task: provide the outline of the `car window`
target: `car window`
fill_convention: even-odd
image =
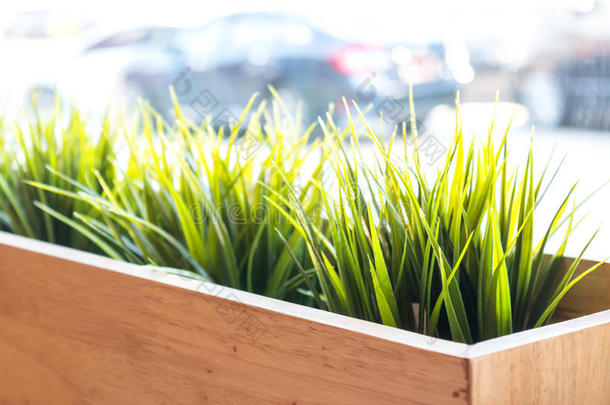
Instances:
[[[149,30],[143,29],[136,29],[123,32],[106,38],[92,46],[88,49],[98,49],[115,47],[129,45],[140,42],[144,42],[150,38],[150,34]]]
[[[299,21],[274,18],[240,18],[214,21],[199,29],[179,37],[180,47],[185,51],[190,61],[189,65],[195,65],[198,69],[244,60],[257,64],[264,64],[274,57],[279,57],[285,54],[310,45],[319,37],[318,33],[306,24]]]
[[[207,24],[198,29],[185,31],[176,36],[174,45],[184,53],[192,68],[197,69],[208,67],[212,62],[222,59],[224,53],[227,24],[224,20],[218,20]]]
[[[242,52],[249,53],[263,51],[269,53],[280,53],[287,50],[295,48],[309,45],[313,42],[315,34],[314,30],[303,23],[298,21],[269,18],[258,18],[254,19],[244,19],[231,27],[230,43],[230,47],[238,52]]]

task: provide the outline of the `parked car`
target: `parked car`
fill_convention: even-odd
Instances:
[[[172,85],[187,116],[196,121],[210,114],[221,123],[236,119],[252,94],[256,91],[266,98],[270,96],[267,86],[271,85],[278,91],[285,104],[293,111],[301,100],[303,121],[311,122],[328,110],[328,100],[334,100],[336,116],[340,120],[346,118],[341,97],[354,100],[362,107],[371,106],[369,114],[383,113],[390,126],[408,117],[408,85],[413,84],[418,116],[422,118],[429,109],[441,103],[451,104],[454,99],[460,73],[471,71],[466,52],[440,40],[412,43],[368,43],[337,37],[312,23],[290,15],[263,12],[235,14],[211,20],[195,30],[153,26],[143,27],[129,27],[104,33],[102,29],[91,30],[74,61],[70,61],[53,82],[36,83],[32,88],[53,90],[57,88],[65,99],[77,102],[86,109],[99,112],[106,110],[111,99],[114,104],[133,105],[139,97],[147,100],[168,119],[173,115],[173,109],[168,90]]]
[[[88,110],[98,112],[105,111],[111,104],[120,108],[127,107],[132,109],[140,97],[147,97],[148,93],[130,79],[134,72],[144,75],[154,75],[158,72],[172,71],[182,58],[180,51],[172,46],[174,36],[181,30],[173,27],[151,26],[136,26],[108,32],[101,30],[92,36],[70,68],[71,74],[58,84],[62,97],[76,100]],[[169,99],[169,87],[167,86],[164,98]],[[160,104],[151,100],[156,107]]]
[[[9,19],[0,36],[0,51],[5,61],[0,67],[0,108],[18,110],[28,105],[35,94],[39,110],[51,109],[57,91],[66,103],[77,102],[83,109],[95,112],[104,112],[111,101],[126,101],[132,105],[137,98],[136,90],[130,88],[126,79],[130,72],[162,69],[169,70],[168,66],[158,66],[164,63],[175,64],[177,59],[166,43],[177,29],[168,27],[128,25],[120,26],[113,22],[93,21],[77,14],[53,10],[36,10],[19,13]]]
[[[65,72],[65,62],[76,58],[82,49],[80,43],[82,36],[91,26],[92,22],[80,15],[59,10],[50,9],[26,11],[7,16],[4,26],[0,27],[0,52],[3,57],[0,66],[0,107],[4,110],[18,110],[31,101],[32,95],[36,92],[41,103],[52,103],[55,83]]]
[[[600,4],[588,14],[573,14],[566,23],[556,27],[552,32],[554,41],[541,41],[540,49],[536,49],[529,61],[520,68],[517,75],[516,86],[520,99],[530,110],[534,119],[540,123],[553,126],[564,126],[603,130],[610,130],[610,33],[607,22],[610,15],[610,8]]]
[[[211,21],[197,29],[180,31],[174,35],[172,49],[179,49],[179,56],[169,70],[133,69],[128,76],[128,82],[157,108],[167,113],[171,110],[168,95],[168,86],[173,85],[181,103],[195,119],[208,113],[219,116],[238,115],[253,92],[259,92],[264,97],[268,96],[267,85],[273,86],[291,109],[301,99],[304,120],[311,121],[328,109],[328,100],[335,100],[336,110],[340,116],[342,110],[341,97],[353,99],[362,106],[372,103],[374,112],[384,111],[386,116],[407,112],[408,84],[413,83],[418,112],[422,114],[438,103],[452,103],[458,84],[447,62],[445,44],[440,42],[413,45],[399,44],[359,43],[336,37],[311,23],[289,15],[270,13],[245,13],[227,16]]]

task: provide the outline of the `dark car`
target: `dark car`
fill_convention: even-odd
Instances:
[[[531,112],[535,121],[544,125],[559,126],[604,130],[610,130],[610,46],[606,44],[597,44],[593,46],[585,46],[581,44],[580,48],[566,56],[541,58],[542,62],[530,65],[519,72],[518,93],[520,99],[528,108]]]
[[[598,5],[586,14],[571,14],[566,23],[558,26],[550,32],[553,40],[543,41],[527,63],[519,69],[516,82],[517,94],[530,111],[534,120],[544,125],[583,128],[608,131],[610,127],[610,39],[608,28],[608,19],[610,15],[610,8],[606,5]]]
[[[274,86],[288,108],[294,108],[301,99],[304,122],[309,122],[327,111],[329,102],[335,102],[337,115],[342,115],[341,98],[354,99],[360,106],[372,105],[371,113],[383,112],[387,119],[397,121],[404,119],[407,112],[408,82],[413,83],[418,114],[423,115],[430,108],[440,103],[450,103],[454,100],[457,83],[445,60],[445,48],[442,42],[413,45],[405,44],[376,44],[358,43],[338,38],[298,18],[289,15],[269,13],[248,13],[232,15],[214,20],[197,29],[179,31],[172,39],[171,47],[176,53],[176,63],[168,70],[134,69],[128,74],[128,83],[164,114],[170,114],[172,108],[168,95],[169,85],[174,86],[179,102],[193,120],[209,115],[223,121],[238,116],[252,94],[257,91],[263,97],[269,97],[268,85]]]

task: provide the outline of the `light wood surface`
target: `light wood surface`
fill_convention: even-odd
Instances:
[[[595,314],[467,346],[263,297],[182,277],[0,232],[0,404],[419,404],[610,404],[610,324],[610,311],[595,312],[610,306],[607,285],[608,264],[591,282],[578,285],[561,307],[569,316]]]
[[[589,314],[605,310],[610,309],[610,263],[604,263],[600,268],[585,277],[568,292],[560,302],[558,309],[559,315],[558,319],[570,319]],[[590,260],[582,260],[575,273],[579,274],[598,263]],[[570,264],[570,260],[566,260],[564,264],[566,266]]]
[[[470,393],[471,403],[477,405],[508,405],[521,404],[530,405],[610,405],[610,321],[596,326],[588,328],[508,349],[501,350],[490,354],[470,359]],[[610,313],[606,319],[610,320]]]
[[[201,292],[175,286],[13,246],[16,238],[2,234],[0,248],[0,404],[331,404],[438,404],[467,403],[467,359],[456,357],[238,302],[248,297],[229,289]],[[265,328],[262,334],[252,333],[252,317]],[[56,249],[39,243],[32,245],[48,249]],[[62,254],[73,251],[59,247]],[[126,265],[134,272],[140,271],[134,266]]]

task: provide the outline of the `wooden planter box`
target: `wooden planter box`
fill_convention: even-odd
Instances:
[[[450,342],[234,290],[8,234],[0,233],[0,404],[412,404],[610,404],[610,280],[610,265],[586,278],[563,302],[558,315],[568,320],[545,327],[471,345]]]

